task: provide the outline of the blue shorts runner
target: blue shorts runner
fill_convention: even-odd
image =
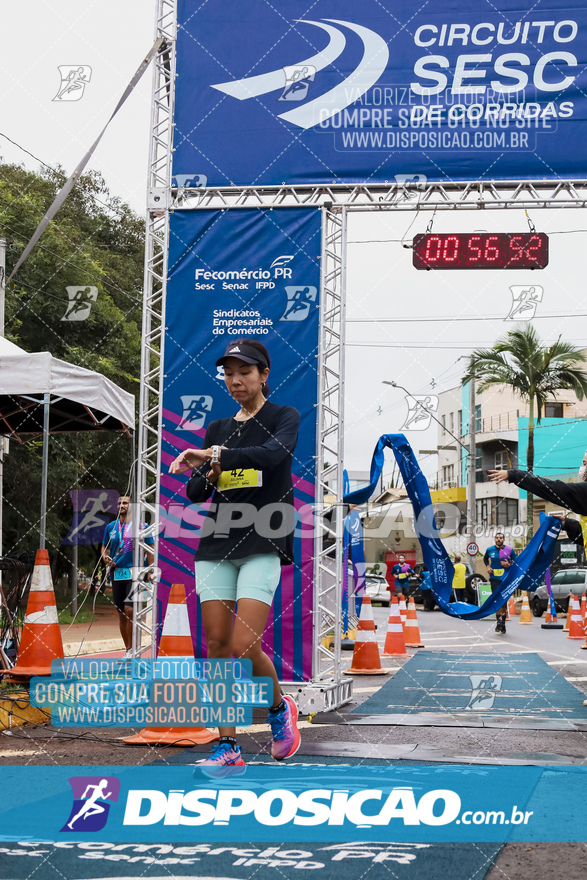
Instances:
[[[195,567],[196,590],[201,602],[214,600],[228,602],[236,602],[244,598],[254,599],[271,606],[281,575],[281,561],[277,552],[267,554],[259,554],[237,559],[215,560],[196,560]]]

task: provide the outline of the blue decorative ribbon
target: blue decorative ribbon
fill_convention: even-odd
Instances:
[[[367,501],[376,490],[383,466],[385,447],[391,448],[394,454],[413,508],[415,529],[421,546],[424,562],[430,572],[434,598],[444,613],[463,619],[480,619],[498,611],[516,589],[534,591],[541,583],[553,557],[556,542],[561,526],[560,520],[553,517],[546,517],[524,551],[512,562],[499,586],[481,607],[461,602],[450,602],[454,573],[454,567],[441,540],[436,524],[428,484],[420,468],[410,445],[404,434],[388,434],[380,437],[376,446],[371,463],[369,486],[344,495],[343,502],[349,504],[361,504]]]
[[[354,586],[355,610],[356,616],[360,616],[361,608],[365,590],[365,560],[363,538],[363,526],[358,510],[352,510],[345,518],[345,546],[348,546],[347,559],[350,552],[350,559],[352,563],[354,576]],[[347,620],[348,618],[348,602],[347,604]]]

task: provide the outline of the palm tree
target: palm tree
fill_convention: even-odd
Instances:
[[[560,390],[572,390],[580,401],[587,395],[587,374],[581,367],[587,361],[580,350],[558,338],[550,347],[543,344],[533,326],[529,324],[510,331],[490,349],[477,349],[472,353],[469,368],[463,380],[463,384],[476,378],[480,379],[479,393],[495,385],[508,385],[528,406],[528,429],[527,470],[534,471],[534,434],[535,422],[540,423],[543,407],[548,397],[555,397]],[[533,535],[533,494],[527,493],[527,516],[528,538]]]

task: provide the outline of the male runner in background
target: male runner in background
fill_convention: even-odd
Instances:
[[[407,596],[409,584],[409,577],[415,573],[411,566],[405,562],[405,556],[401,554],[398,557],[398,562],[392,568],[390,573],[395,577],[394,585],[396,593],[401,593]]]
[[[130,512],[130,496],[121,496],[117,502],[118,514],[117,519],[107,525],[104,532],[101,554],[103,560],[111,570],[113,601],[118,612],[120,632],[126,649],[124,659],[130,659],[132,654],[133,603],[132,592],[132,575],[133,557],[132,524]],[[155,558],[151,551],[146,551],[147,561],[150,566]],[[148,544],[154,544],[153,538],[149,536],[144,540]]]
[[[484,562],[487,568],[492,593],[500,586],[505,573],[505,569],[516,557],[515,551],[505,543],[504,535],[501,533],[496,533],[495,538],[495,545],[487,548],[484,557]],[[507,615],[507,606],[505,603],[496,614],[496,622],[495,633],[506,634],[506,628],[505,624]],[[506,559],[506,565],[502,564]]]

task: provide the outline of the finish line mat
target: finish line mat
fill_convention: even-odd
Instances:
[[[587,707],[582,706],[586,695],[571,684],[551,667],[537,654],[494,654],[428,651],[423,649],[415,655],[369,699],[353,710],[349,714],[374,715],[468,713],[496,718],[505,716],[509,719],[533,717],[546,720],[587,722]]]
[[[71,842],[66,850],[53,844],[5,843],[0,844],[0,877],[12,880],[26,880],[34,875],[49,880],[83,880],[141,878],[148,880],[171,880],[175,877],[223,880],[300,880],[305,877],[328,878],[335,874],[341,880],[409,880],[484,880],[500,852],[501,845],[493,843],[430,844],[392,843],[285,843],[281,845],[262,843],[230,844],[208,844],[194,840],[193,845],[88,843]]]

